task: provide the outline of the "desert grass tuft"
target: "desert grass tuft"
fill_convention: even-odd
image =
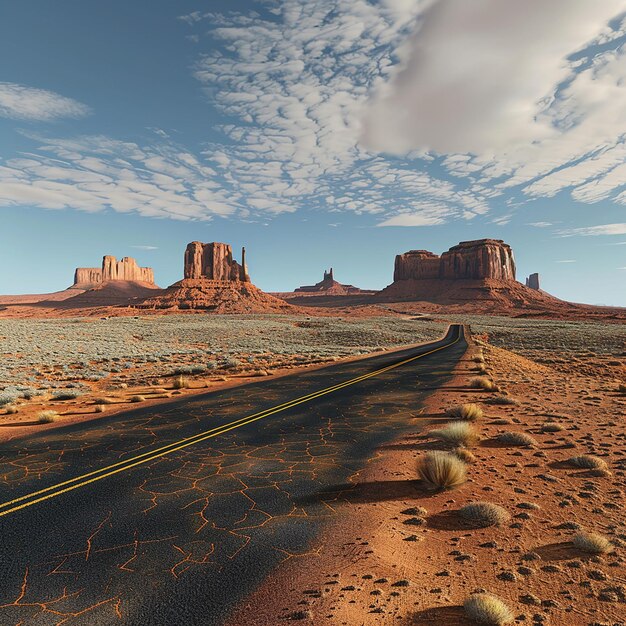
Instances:
[[[593,554],[607,554],[613,551],[613,546],[609,539],[602,535],[597,533],[590,533],[582,531],[576,534],[572,539],[573,546],[586,553]]]
[[[545,433],[554,433],[559,432],[565,430],[564,426],[558,423],[554,422],[547,422],[542,425],[541,431]]]
[[[449,416],[466,420],[474,421],[483,417],[483,411],[479,405],[472,403],[468,403],[466,404],[458,405],[451,407],[446,410],[446,414]]]
[[[501,525],[510,520],[510,515],[502,506],[487,502],[473,502],[462,507],[459,511],[460,516],[467,522],[476,527],[481,528],[497,525]]]
[[[453,452],[459,459],[468,464],[474,464],[477,460],[475,455],[469,450],[463,447],[457,447]]]
[[[484,363],[485,361],[485,359],[483,355],[479,354],[473,357],[473,362],[478,363]]]
[[[477,376],[470,379],[469,384],[470,388],[477,389],[481,389],[485,391],[498,391],[499,389],[497,385],[493,381],[486,377]]]
[[[15,404],[9,404],[5,406],[6,412],[6,414],[17,414],[19,411],[19,407]]]
[[[508,431],[498,434],[495,438],[496,441],[500,443],[512,446],[529,447],[537,446],[536,440],[528,434],[523,432]]]
[[[97,413],[103,413],[105,410],[105,405],[101,404],[96,404],[94,410]]]
[[[38,423],[51,423],[56,421],[60,416],[56,411],[50,410],[40,411],[36,416]]]
[[[93,401],[94,401],[94,404],[105,405],[115,404],[118,400],[117,398],[107,397],[95,397]]]
[[[140,403],[145,401],[146,399],[144,396],[140,395],[134,395],[129,398],[129,402],[134,403]]]
[[[500,395],[489,399],[485,400],[486,403],[494,405],[515,405],[519,404],[519,401],[509,396]]]
[[[418,466],[418,472],[419,476],[426,484],[430,489],[437,490],[452,489],[461,485],[466,481],[466,464],[455,455],[451,453],[440,451],[429,451],[420,460]]]
[[[479,435],[471,424],[466,421],[453,421],[438,429],[433,430],[428,433],[429,436],[443,442],[456,446],[462,445],[468,447],[476,444],[479,439]]]
[[[582,469],[601,470],[608,470],[608,464],[602,459],[592,455],[579,455],[567,459],[566,464]]]
[[[477,593],[469,596],[464,603],[464,610],[467,617],[479,624],[498,626],[504,625],[513,621],[514,617],[512,612],[506,604],[498,597],[492,594],[486,593]]]
[[[173,384],[173,388],[176,389],[183,389],[188,387],[188,383],[184,376],[180,375],[174,380]]]

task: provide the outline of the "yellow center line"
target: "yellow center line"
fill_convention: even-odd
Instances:
[[[295,399],[265,410],[180,440],[150,451],[45,488],[0,504],[0,517],[4,516],[27,507],[127,470],[227,432],[323,396],[394,369],[413,361],[452,346],[461,339],[460,329],[457,338],[452,342],[429,351],[375,371]]]

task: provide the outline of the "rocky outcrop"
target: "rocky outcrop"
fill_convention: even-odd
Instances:
[[[294,293],[301,295],[304,294],[329,295],[352,295],[364,293],[363,291],[355,286],[342,284],[334,279],[333,268],[324,272],[323,280],[314,285],[304,286],[295,289]]]
[[[204,243],[195,241],[187,245],[184,257],[184,278],[170,286],[160,294],[151,297],[136,305],[137,308],[163,310],[195,310],[218,313],[246,313],[293,312],[298,310],[278,298],[263,292],[251,283],[245,260],[245,249],[242,249],[242,264],[233,260],[231,245],[216,242]]]
[[[538,273],[533,273],[526,278],[525,285],[531,289],[539,291],[540,289],[540,279]]]
[[[395,259],[394,274],[394,281],[414,279],[430,279],[439,278],[441,262],[440,256],[425,250],[410,250],[412,251],[397,255]]]
[[[250,282],[245,259],[245,248],[242,248],[242,263],[240,264],[233,260],[232,249],[230,245],[216,242],[206,243],[195,241],[187,245],[184,258],[184,279],[203,279],[225,281],[233,281]]]
[[[125,257],[118,261],[115,256],[106,255],[103,259],[101,268],[76,268],[74,276],[74,283],[73,288],[95,287],[101,284],[111,281],[126,281],[144,283],[154,286],[154,276],[152,268],[144,267],[139,267],[135,259],[130,257]]]
[[[515,280],[515,264],[512,249],[501,240],[489,239],[483,239],[474,241],[463,242],[451,248],[440,256],[426,250],[414,250],[396,256],[394,271],[394,281],[405,280],[427,280],[432,279],[455,280],[461,279],[480,280],[484,279]]]

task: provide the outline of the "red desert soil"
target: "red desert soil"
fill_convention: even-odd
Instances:
[[[455,626],[474,623],[466,617],[461,604],[473,592],[484,589],[504,599],[519,623],[582,626],[623,623],[626,592],[624,497],[626,463],[624,422],[626,395],[618,394],[616,380],[591,367],[555,370],[506,351],[477,342],[460,362],[453,382],[431,394],[423,411],[414,413],[415,432],[380,450],[367,466],[351,478],[355,484],[381,482],[370,498],[342,498],[326,503],[334,518],[305,555],[291,555],[230,618],[229,625],[273,625],[292,619],[304,624],[378,625],[382,624]],[[416,479],[416,462],[428,449],[443,448],[426,435],[430,427],[450,420],[444,413],[449,406],[468,402],[480,404],[486,414],[474,424],[483,440],[472,449],[476,462],[468,466],[468,482],[454,490],[431,494]],[[472,529],[461,520],[457,509],[473,501],[485,501],[502,506],[512,516],[500,526]],[[489,404],[489,400],[501,394],[468,389],[468,381],[478,366],[471,357],[483,351],[488,375],[518,404]],[[577,529],[604,534],[613,543],[611,554],[591,555],[573,546],[572,539]],[[568,465],[565,460],[581,454],[593,454],[607,463],[609,471],[592,471]],[[530,447],[517,447],[496,443],[493,438],[504,431],[528,433],[536,442]],[[415,489],[415,497],[407,497],[407,485]]]

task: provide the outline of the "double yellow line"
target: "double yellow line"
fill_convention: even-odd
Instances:
[[[19,497],[0,504],[0,517],[4,516],[17,511],[130,469],[198,443],[302,404],[379,375],[426,356],[452,346],[462,338],[461,329],[457,326],[457,338],[451,342],[434,349],[372,372],[281,404],[195,435],[113,464]]]

